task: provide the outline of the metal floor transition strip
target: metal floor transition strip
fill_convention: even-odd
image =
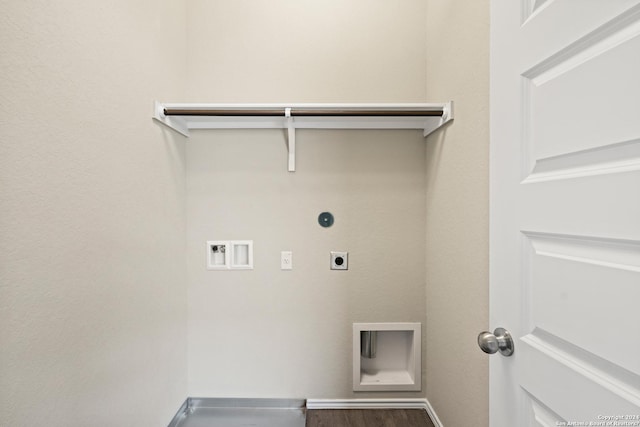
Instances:
[[[223,398],[188,398],[184,403],[168,427],[300,427],[305,427],[305,415],[306,401],[302,399],[245,399]]]

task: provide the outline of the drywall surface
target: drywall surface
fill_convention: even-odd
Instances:
[[[172,1],[122,0],[99,2],[65,1],[1,2],[0,26],[0,236],[0,426],[166,426],[186,396],[186,336],[184,143],[151,121],[152,101],[157,97],[176,98],[182,95],[181,76],[185,73],[186,5]]]
[[[425,142],[419,131],[297,131],[297,172],[287,173],[286,140],[283,130],[194,131],[187,145],[188,280],[189,284],[189,395],[201,396],[336,398],[378,396],[424,396],[423,392],[395,393],[352,393],[352,322],[423,322],[425,301],[424,271],[425,165]],[[189,79],[187,91],[191,100],[203,102],[426,102],[425,2],[416,0],[398,2],[359,0],[346,2],[337,0],[323,1],[276,0],[271,2],[190,0],[189,5]],[[206,240],[249,239],[254,240],[254,271],[206,271]],[[349,251],[349,271],[329,271],[329,252]],[[323,210],[333,212],[336,223],[330,228],[320,228],[316,219]],[[280,251],[293,251],[293,271],[280,271]]]
[[[425,102],[425,69],[426,63],[425,32],[426,2],[422,0],[389,1],[385,0],[280,0],[264,1],[242,0],[189,0],[189,85],[187,95],[191,101],[214,102]]]
[[[402,393],[352,393],[352,322],[424,322],[425,142],[419,131],[298,131],[296,173],[286,171],[286,150],[282,131],[266,131],[222,131],[194,133],[187,148],[189,313],[189,393],[198,396],[331,398],[402,396]],[[254,240],[254,271],[206,271],[206,240]],[[349,251],[349,271],[330,270],[330,251]],[[280,251],[293,251],[293,271],[280,270]],[[316,220],[322,211],[330,211],[336,219],[332,228],[322,228]],[[404,395],[421,397],[420,391]]]
[[[427,329],[428,344],[426,350],[427,397],[445,426],[488,426],[488,357],[477,348],[476,335],[488,327],[488,213],[489,77],[489,2],[485,0],[472,2],[459,0],[428,0],[428,38],[427,90],[429,98],[455,100],[455,121],[445,131],[428,138],[427,149],[427,212],[426,231]]]

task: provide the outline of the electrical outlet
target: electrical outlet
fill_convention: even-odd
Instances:
[[[330,266],[331,270],[348,270],[348,252],[343,252],[331,251]]]
[[[292,270],[292,251],[281,251],[281,270]]]

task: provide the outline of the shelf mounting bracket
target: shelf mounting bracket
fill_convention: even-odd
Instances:
[[[287,137],[288,159],[288,172],[295,172],[295,149],[296,145],[295,136],[295,130],[294,119],[291,115],[291,108],[287,107],[285,110],[285,114],[287,129]]]

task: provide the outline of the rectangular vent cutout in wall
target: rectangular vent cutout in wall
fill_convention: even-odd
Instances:
[[[421,323],[353,323],[353,391],[421,391]]]

